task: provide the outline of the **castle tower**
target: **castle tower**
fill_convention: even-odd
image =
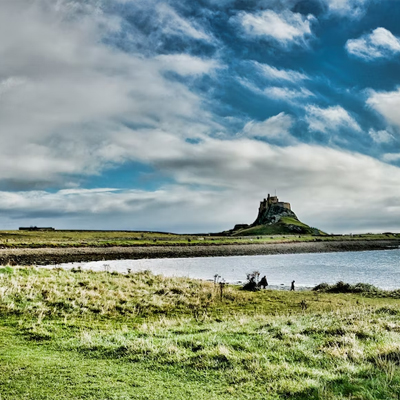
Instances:
[[[265,197],[260,203],[257,219],[252,225],[256,225],[268,223],[276,220],[275,215],[289,215],[297,219],[296,215],[291,211],[291,207],[290,203],[284,202],[280,202],[277,196],[271,196],[269,193],[266,199]]]

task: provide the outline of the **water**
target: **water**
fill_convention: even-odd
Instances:
[[[300,288],[313,287],[320,283],[325,282],[332,284],[341,281],[354,284],[360,282],[372,284],[383,289],[395,289],[400,288],[400,249],[395,250],[333,253],[324,253],[246,256],[166,259],[121,260],[94,262],[60,264],[64,268],[80,267],[84,269],[117,271],[126,273],[128,268],[134,272],[144,270],[149,270],[156,274],[161,274],[165,276],[181,276],[206,280],[213,280],[213,276],[217,274],[230,283],[246,282],[246,274],[255,271],[259,271],[261,276],[266,275],[271,288],[288,288],[292,280],[296,280],[296,287]]]

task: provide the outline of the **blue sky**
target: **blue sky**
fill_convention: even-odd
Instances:
[[[158,230],[181,232],[206,232],[227,229],[238,223],[250,223],[255,219],[259,200],[276,191],[281,200],[290,202],[301,220],[328,232],[400,231],[399,185],[400,171],[400,2],[389,0],[275,0],[253,1],[209,0],[187,1],[130,0],[100,1],[3,0],[0,5],[0,131],[0,229],[10,229],[25,225],[50,225],[56,228]]]

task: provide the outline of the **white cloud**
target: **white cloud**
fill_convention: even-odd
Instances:
[[[396,162],[400,161],[400,153],[387,153],[383,155],[382,159],[386,162]]]
[[[204,59],[186,54],[168,54],[166,55],[160,55],[155,57],[155,59],[159,64],[161,69],[173,71],[183,76],[208,74],[220,66],[216,60]]]
[[[400,38],[395,36],[385,28],[380,27],[373,30],[371,34],[364,35],[357,39],[349,39],[346,44],[346,49],[348,53],[364,60],[365,61],[371,61],[382,58],[391,58],[400,52]]]
[[[156,10],[158,17],[158,22],[164,33],[164,34],[175,35],[184,35],[190,37],[194,39],[207,41],[211,43],[214,39],[211,35],[207,33],[199,26],[194,22],[192,22],[178,15],[178,13],[171,7],[165,3],[161,3],[156,6]]]
[[[330,13],[340,15],[341,17],[354,18],[359,18],[363,16],[365,12],[365,8],[370,0],[323,0],[327,5]]]
[[[292,89],[284,87],[268,87],[263,90],[265,95],[271,98],[279,100],[283,100],[289,102],[301,98],[305,98],[312,97],[315,95],[307,89],[303,88],[297,89]]]
[[[329,107],[324,109],[316,106],[311,105],[306,107],[306,120],[309,125],[309,129],[313,131],[325,132],[338,130],[343,128],[357,131],[361,131],[360,127],[353,117],[344,109],[340,106],[335,106]]]
[[[377,131],[373,129],[369,129],[369,134],[374,141],[378,143],[388,143],[392,141],[394,137],[393,136],[393,135],[386,130],[381,130]]]
[[[301,99],[309,98],[310,97],[314,97],[313,93],[307,89],[303,87],[295,88],[272,86],[262,89],[257,86],[253,83],[246,79],[242,78],[238,78],[239,83],[248,89],[259,95],[265,96],[275,100],[282,101],[289,103],[297,103]]]
[[[44,187],[49,184],[64,185],[73,184],[73,175],[95,174],[114,164],[130,160],[130,153],[125,151],[122,159],[113,142],[114,134],[125,130],[125,126],[156,127],[161,130],[171,131],[178,136],[202,135],[214,126],[210,115],[202,109],[202,99],[181,83],[168,80],[163,74],[166,69],[185,75],[209,73],[218,65],[215,61],[182,55],[147,58],[141,55],[123,52],[105,45],[102,41],[103,35],[119,29],[119,19],[103,15],[99,9],[87,3],[39,0],[33,3],[27,0],[7,0],[0,4],[0,58],[7,61],[0,63],[0,137],[2,144],[0,151],[0,183],[16,187]],[[133,128],[129,135],[136,135]]]
[[[171,49],[171,45],[173,42],[175,46],[174,52],[179,48],[186,52],[190,52],[191,46],[197,46],[196,41],[209,46],[216,46],[220,43],[208,27],[208,22],[206,16],[186,16],[178,10],[190,8],[173,1],[147,0],[117,0],[120,2],[124,2],[128,3],[121,14],[121,18],[126,18],[123,22],[123,35],[114,35],[111,42],[121,47],[130,52],[137,52],[145,55],[164,54],[168,53]],[[114,8],[109,1],[101,0],[85,0],[99,3],[104,5],[106,9],[112,12]],[[119,7],[116,7],[116,13],[120,12]]]
[[[248,36],[263,37],[274,40],[285,46],[294,43],[306,44],[306,40],[312,36],[311,23],[315,20],[312,15],[305,16],[299,13],[294,13],[288,10],[282,12],[278,14],[272,10],[266,10],[252,14],[244,12],[239,13],[237,17],[234,20],[238,21],[244,31]]]
[[[180,183],[153,192],[133,190],[84,190],[62,191],[56,193],[36,192],[0,193],[0,210],[2,226],[8,226],[49,224],[50,215],[51,224],[59,228],[85,227],[100,228],[104,226],[121,229],[147,229],[177,231],[216,231],[229,228],[238,223],[250,223],[255,220],[259,201],[271,190],[276,189],[281,200],[291,202],[293,209],[302,221],[330,232],[357,231],[397,230],[400,213],[398,202],[400,195],[400,169],[367,156],[313,145],[298,144],[293,146],[280,147],[249,139],[227,140],[208,139],[194,146],[180,141],[165,149],[141,155],[151,159],[154,164],[172,173]],[[201,188],[196,190],[189,189],[188,183]]]
[[[400,107],[400,87],[395,90],[388,92],[382,92],[370,91],[370,95],[366,103],[384,116],[389,123],[400,127],[400,115],[399,111]]]
[[[238,77],[238,81],[242,86],[255,93],[261,95],[265,95],[265,94],[262,89],[261,89],[252,82],[251,82],[247,79],[246,78]]]
[[[14,87],[15,88],[26,83],[26,79],[19,77],[15,77],[11,76],[6,79],[0,81],[0,96],[3,94],[7,94],[5,93],[12,91]]]
[[[277,115],[271,117],[261,122],[253,121],[248,122],[244,127],[242,133],[249,137],[264,137],[270,139],[277,140],[281,140],[289,142],[294,142],[295,138],[289,132],[294,123],[294,121],[292,117],[282,112]]]
[[[286,81],[294,83],[305,80],[308,80],[309,78],[307,75],[300,72],[288,69],[279,69],[275,67],[265,64],[259,63],[253,60],[253,63],[258,70],[268,79],[271,80],[282,81]]]

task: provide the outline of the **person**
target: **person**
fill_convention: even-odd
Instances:
[[[250,276],[252,277],[249,277],[249,281],[247,283],[246,282],[242,288],[242,290],[253,291],[257,291],[257,284],[254,276]]]
[[[266,276],[263,276],[260,281],[259,284],[259,285],[261,288],[266,289],[266,286],[268,286],[268,284]]]
[[[256,277],[252,276],[249,281],[248,284],[250,289],[252,290],[256,290],[256,286],[257,286],[255,279],[255,278]]]
[[[294,291],[295,291],[295,281],[294,279],[291,283],[291,289],[289,290]]]

